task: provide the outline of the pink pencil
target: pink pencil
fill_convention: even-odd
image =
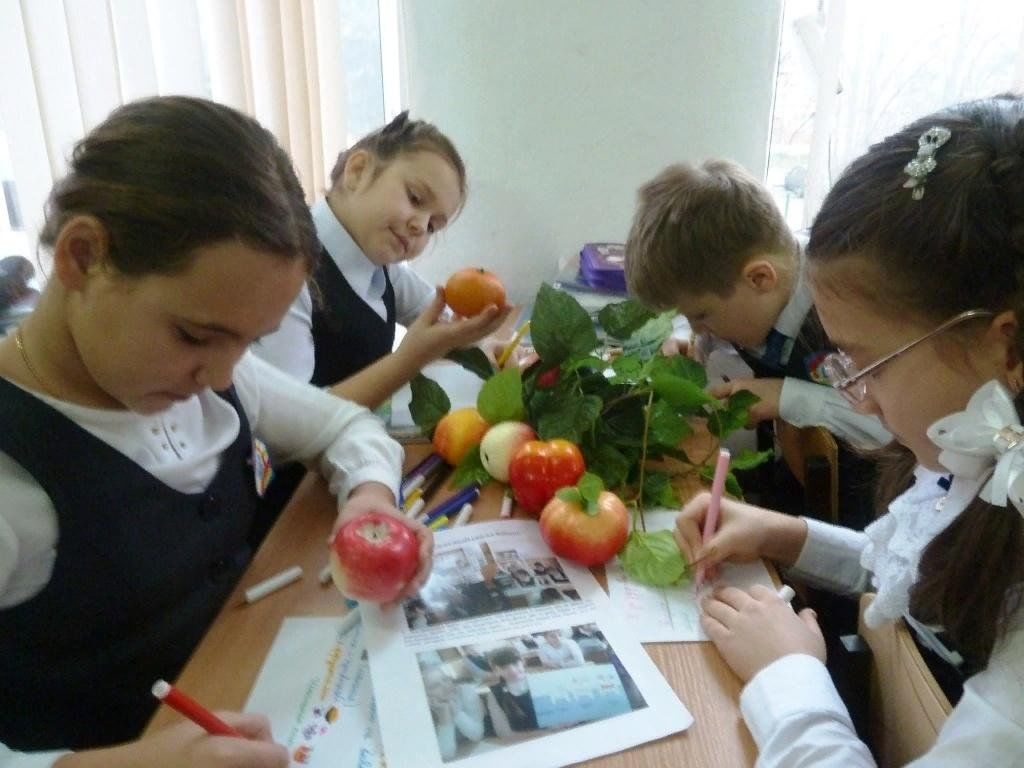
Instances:
[[[722,447],[719,451],[711,491],[711,496],[706,514],[702,536],[702,543],[706,547],[717,530],[721,498],[723,493],[731,456],[729,450]],[[706,565],[702,562],[698,564],[695,579],[695,586],[699,591],[705,579]]]

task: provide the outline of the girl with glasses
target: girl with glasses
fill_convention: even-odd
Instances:
[[[880,517],[862,533],[724,500],[718,532],[703,546],[699,532],[709,505],[706,493],[686,506],[677,521],[677,540],[685,556],[709,563],[768,556],[790,570],[790,575],[842,593],[877,592],[863,619],[870,627],[904,619],[955,706],[933,746],[914,766],[1023,765],[1024,761],[1024,441],[1020,388],[1024,337],[1018,318],[1024,310],[1024,100],[1007,96],[968,103],[925,117],[871,148],[846,170],[826,199],[813,227],[808,252],[812,292],[823,326],[839,350],[826,367],[834,385],[863,412],[876,414],[897,439],[899,455],[882,466]],[[824,644],[812,610],[796,613],[771,590],[721,588],[705,601],[702,624],[729,664],[746,682],[740,707],[760,749],[759,766],[874,766],[872,755],[858,737],[824,667]]]

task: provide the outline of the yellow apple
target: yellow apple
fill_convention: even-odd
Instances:
[[[512,458],[523,444],[537,438],[534,431],[527,423],[512,421],[498,423],[487,431],[480,444],[480,452],[482,464],[490,475],[501,482],[507,482],[509,478],[509,468]]]

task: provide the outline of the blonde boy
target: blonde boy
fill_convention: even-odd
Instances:
[[[684,163],[670,166],[639,189],[637,208],[627,242],[625,266],[630,294],[656,308],[676,308],[687,317],[694,331],[731,343],[752,369],[757,379],[734,380],[711,389],[716,396],[724,397],[739,389],[750,389],[762,399],[750,412],[753,422],[778,417],[797,426],[820,425],[857,446],[875,447],[887,444],[892,438],[875,417],[856,412],[839,392],[815,382],[816,367],[828,349],[803,279],[801,246],[783,218],[767,189],[740,166],[727,160],[713,159],[696,166]]]

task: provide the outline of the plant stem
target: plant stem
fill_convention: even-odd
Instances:
[[[640,462],[638,508],[639,516],[642,530],[646,533],[646,526],[643,511],[643,492],[645,476],[646,460],[651,413],[654,392],[651,389],[648,393],[647,405],[644,408],[644,428],[642,440],[642,448]],[[634,518],[634,531],[636,522]]]

